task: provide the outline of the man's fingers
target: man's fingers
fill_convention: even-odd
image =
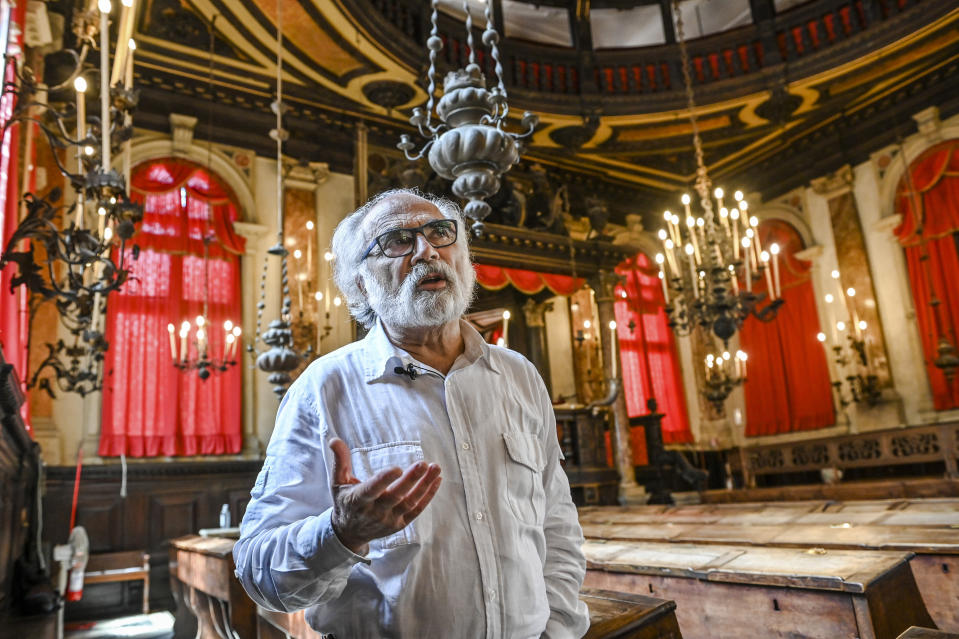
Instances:
[[[428,471],[430,467],[426,463],[421,461],[414,464],[407,469],[400,478],[395,481],[380,495],[379,499],[391,507],[400,502],[413,487]]]
[[[434,482],[440,475],[440,470],[439,466],[435,464],[431,464],[427,471],[417,483],[405,494],[400,496],[402,498],[397,505],[396,510],[401,513],[415,507],[432,486]]]
[[[404,526],[407,525],[423,512],[426,507],[431,501],[440,487],[442,480],[442,476],[436,475],[426,487],[424,494],[414,506],[402,516]]]
[[[369,501],[375,500],[396,480],[403,475],[402,469],[398,467],[391,467],[381,471],[365,482],[362,483],[357,489],[357,496],[360,500]]]
[[[349,448],[344,441],[339,438],[332,438],[329,443],[329,447],[333,454],[332,476],[334,485],[352,484],[359,483],[352,472],[352,466]]]

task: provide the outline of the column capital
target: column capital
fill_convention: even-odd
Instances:
[[[801,260],[815,262],[822,258],[824,254],[824,247],[821,245],[813,245],[801,251],[794,253],[794,257]]]
[[[602,269],[588,279],[587,283],[595,292],[597,302],[607,302],[613,300],[615,287],[620,284],[624,283],[625,278],[611,270]]]
[[[328,179],[330,174],[329,165],[324,162],[310,162],[305,164],[285,164],[284,168],[285,176],[285,183],[288,187],[293,188],[311,191],[315,191]]]
[[[251,255],[255,254],[255,242],[264,236],[268,229],[265,225],[238,221],[233,223],[233,227],[236,233],[247,240],[245,255]]]
[[[536,302],[532,298],[528,298],[522,308],[525,318],[527,327],[545,327],[545,314],[553,309],[553,301]]]
[[[825,176],[811,180],[810,185],[813,190],[818,194],[829,200],[851,191],[854,180],[851,166],[847,164],[841,167],[834,172]]]

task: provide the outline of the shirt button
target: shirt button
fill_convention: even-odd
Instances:
[[[475,519],[478,520],[483,520],[484,518],[484,514],[481,512],[476,512],[475,515]]]
[[[488,596],[491,601],[494,601],[496,598],[496,591],[492,589],[488,589]]]
[[[470,445],[469,442],[464,442],[461,444],[461,448],[464,450],[468,450],[470,449]]]

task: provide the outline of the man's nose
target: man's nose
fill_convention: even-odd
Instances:
[[[439,255],[437,249],[430,244],[426,239],[425,235],[418,233],[414,236],[416,242],[413,253],[411,255],[411,264],[415,264],[423,260],[438,259]]]

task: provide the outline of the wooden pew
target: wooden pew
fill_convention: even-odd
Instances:
[[[739,639],[743,637],[859,637],[863,639],[893,639],[910,625],[935,626],[923,603],[908,563],[912,553],[874,551],[774,548],[744,546],[587,540],[584,546],[588,564],[585,586],[651,595],[676,601],[680,627],[686,639]]]
[[[897,639],[959,639],[959,634],[949,633],[934,629],[912,626],[907,631],[900,635]]]
[[[910,565],[926,608],[939,628],[959,632],[959,529],[868,525],[845,527],[810,525],[800,526],[794,525],[668,524],[596,524],[585,523],[582,528],[587,539],[707,544],[733,544],[747,546],[798,548],[821,548],[833,550],[879,550],[917,553]]]
[[[187,593],[184,602],[198,620],[197,639],[219,639],[236,635],[242,639],[258,637],[262,639],[318,639],[323,636],[309,628],[302,611],[294,614],[278,613],[256,606],[243,590],[235,576],[232,550],[235,540],[222,538],[191,535],[172,540],[170,547],[170,575],[185,586]],[[591,627],[586,639],[682,639],[675,613],[675,602],[652,598],[645,594],[631,594],[601,590],[585,591],[580,596],[590,609]]]
[[[590,610],[590,627],[583,639],[682,639],[675,613],[675,603],[647,596],[594,589],[584,589],[580,596]],[[272,611],[257,606],[259,639],[323,639],[329,637],[312,630],[307,623],[303,611],[290,614]]]

